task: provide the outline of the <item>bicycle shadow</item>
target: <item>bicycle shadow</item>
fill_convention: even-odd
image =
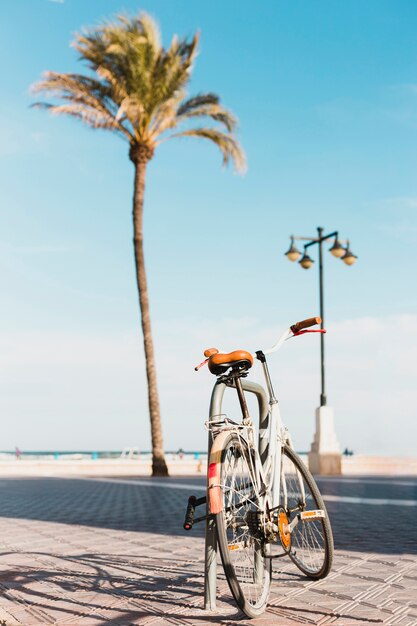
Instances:
[[[152,616],[170,620],[182,620],[182,624],[203,622],[221,625],[240,624],[270,624],[275,617],[288,615],[301,616],[308,621],[326,618],[348,618],[352,624],[363,621],[363,616],[350,613],[345,615],[317,607],[293,606],[287,602],[283,604],[276,600],[261,618],[249,620],[237,609],[228,591],[224,577],[220,577],[218,593],[218,609],[212,613],[203,609],[203,577],[199,571],[190,572],[188,559],[166,566],[166,560],[162,557],[153,558],[151,563],[146,564],[139,558],[127,561],[125,555],[103,555],[93,552],[78,553],[72,556],[60,556],[58,564],[53,568],[51,561],[56,558],[56,554],[45,552],[21,553],[39,562],[47,562],[51,565],[42,569],[29,568],[10,570],[0,577],[0,588],[11,599],[16,595],[29,614],[50,623],[52,606],[54,619],[58,622],[81,620],[87,615],[96,618],[96,624],[124,626]],[[274,572],[273,584],[292,582],[298,584],[305,582],[305,577],[295,572]],[[368,618],[367,623],[381,623],[379,619]],[[158,567],[158,560],[163,568],[163,573]]]
[[[148,565],[139,557],[127,560],[126,555],[104,555],[94,552],[83,552],[70,556],[64,556],[49,552],[31,552],[18,553],[39,563],[50,564],[42,568],[21,567],[9,570],[0,575],[0,588],[9,601],[18,600],[32,618],[37,618],[40,623],[51,623],[51,616],[58,623],[77,623],[87,616],[95,619],[95,625],[127,626],[149,617],[160,618],[184,624],[201,622],[224,626],[236,623],[242,624],[271,624],[277,616],[294,614],[308,621],[320,618],[349,618],[349,623],[363,622],[363,616],[353,614],[345,615],[317,607],[292,606],[275,601],[261,618],[249,620],[236,607],[228,591],[226,581],[221,576],[218,593],[218,609],[213,612],[205,611],[203,605],[203,578],[200,571],[190,571],[190,561],[184,560],[167,566],[164,557],[154,557]],[[295,582],[302,583],[306,578],[298,573],[276,572],[273,583],[288,582],[289,577]],[[367,623],[381,623],[381,620],[367,617]],[[13,557],[15,553],[2,553],[3,559],[9,555]],[[162,570],[158,569],[159,560]]]

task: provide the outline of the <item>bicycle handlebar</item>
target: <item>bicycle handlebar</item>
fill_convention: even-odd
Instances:
[[[278,350],[285,341],[295,335],[302,330],[311,326],[321,323],[321,317],[314,317],[298,322],[293,325],[283,333],[274,346],[267,350],[262,351],[266,356]],[[252,356],[256,357],[256,354]]]
[[[322,321],[320,317],[312,317],[299,322],[298,322],[290,327],[293,334],[297,333],[301,330],[317,324],[321,324],[321,320]]]

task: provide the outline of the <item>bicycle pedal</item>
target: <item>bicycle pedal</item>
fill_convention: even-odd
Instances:
[[[298,514],[300,520],[307,521],[313,521],[317,519],[322,519],[326,517],[326,514],[324,510],[312,510],[310,511],[303,511]]]
[[[187,531],[191,530],[194,524],[204,519],[208,516],[203,516],[199,518],[195,518],[195,508],[201,504],[205,504],[207,500],[206,496],[199,498],[195,496],[189,496],[183,527]]]

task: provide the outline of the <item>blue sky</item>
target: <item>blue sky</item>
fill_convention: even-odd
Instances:
[[[350,268],[325,253],[329,404],[334,406],[339,440],[358,452],[413,455],[416,430],[415,354],[417,347],[416,275],[417,211],[417,4],[412,0],[337,3],[333,1],[192,2],[188,0],[119,1],[111,0],[3,0],[0,6],[2,96],[0,102],[0,271],[2,296],[0,338],[1,450],[18,445],[23,449],[149,447],[144,367],[132,253],[131,199],[133,173],[125,145],[118,138],[30,108],[30,87],[46,69],[67,72],[83,70],[70,43],[75,32],[123,10],[133,13],[146,10],[159,20],[165,44],[176,33],[190,36],[199,29],[202,41],[189,92],[216,91],[240,119],[239,136],[247,153],[249,168],[244,178],[222,168],[215,147],[195,140],[172,141],[161,147],[149,167],[145,211],[145,243],[166,447],[200,449],[206,441],[203,426],[212,381],[208,373],[191,371],[206,346],[215,345],[222,349],[267,347],[289,323],[318,312],[317,266],[307,272],[285,260],[289,234],[314,235],[317,225],[341,232],[360,259]],[[285,419],[299,449],[308,449],[314,430],[314,409],[318,400],[318,340],[309,336],[279,352],[271,366],[276,376]]]

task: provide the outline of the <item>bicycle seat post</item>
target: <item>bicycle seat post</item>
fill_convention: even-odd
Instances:
[[[236,388],[242,412],[244,422],[248,421],[250,418],[246,400],[242,386],[242,384],[239,376],[236,376],[235,381]]]

